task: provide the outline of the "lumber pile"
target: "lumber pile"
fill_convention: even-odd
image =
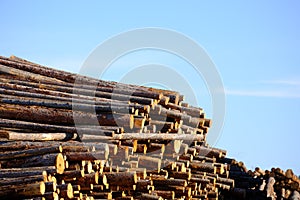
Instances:
[[[226,157],[226,150],[210,147],[206,142],[206,137],[212,121],[206,118],[203,109],[191,106],[184,102],[184,97],[177,92],[100,80],[49,68],[13,56],[9,58],[0,57],[0,199],[146,199],[257,199],[275,198],[287,199],[297,195],[299,191],[299,180],[290,169],[284,173],[276,168],[270,172],[258,169],[254,172],[247,171],[244,165]]]

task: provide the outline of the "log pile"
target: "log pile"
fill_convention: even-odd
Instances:
[[[206,142],[206,137],[212,121],[206,118],[203,109],[191,106],[183,102],[184,97],[177,92],[105,81],[53,69],[12,56],[11,58],[0,57],[0,199],[12,198],[17,199],[204,199],[214,200],[221,199],[266,199],[288,199],[298,195],[300,182],[290,169],[284,173],[279,168],[269,172],[258,169],[254,172],[248,172],[242,164],[226,157],[226,150],[210,147]]]
[[[235,188],[229,192],[225,194],[226,199],[266,199],[266,197],[269,199],[274,200],[278,199],[283,200],[296,200],[300,199],[300,194],[299,196],[300,188],[300,179],[295,175],[291,169],[286,170],[285,172],[279,168],[273,168],[270,170],[263,170],[258,167],[256,167],[254,171],[249,170],[248,171],[243,162],[238,162],[233,159],[226,159],[225,163],[229,164],[230,168],[229,173],[229,177],[235,181]]]

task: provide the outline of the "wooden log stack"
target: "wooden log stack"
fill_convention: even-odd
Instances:
[[[273,168],[270,170],[263,170],[258,167],[255,168],[255,170],[247,170],[243,162],[238,162],[233,159],[224,159],[223,161],[228,164],[229,168],[229,177],[235,181],[235,189],[225,193],[226,199],[236,199],[237,197],[240,199],[266,199],[279,200],[295,200],[300,199],[300,179],[295,175],[291,169],[284,171],[279,168]]]
[[[290,169],[284,173],[277,168],[270,172],[259,170],[249,173],[242,164],[226,157],[226,151],[211,147],[206,142],[206,136],[211,125],[211,120],[206,118],[203,109],[191,106],[183,102],[183,96],[177,92],[120,83],[104,81],[49,68],[13,56],[9,58],[0,56],[0,199],[164,199],[201,199],[205,200],[230,199],[243,199],[274,198],[287,199],[299,195],[299,180]]]

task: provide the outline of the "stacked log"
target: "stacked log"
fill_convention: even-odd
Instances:
[[[233,159],[227,159],[227,158],[222,161],[229,166],[229,177],[235,181],[235,189],[225,193],[225,199],[236,199],[237,197],[240,199],[248,199],[252,200],[259,199],[286,200],[295,200],[300,199],[300,179],[295,175],[291,169],[287,169],[286,172],[279,168],[273,168],[270,170],[263,170],[258,167],[255,168],[255,170],[247,170],[243,162],[238,162]]]
[[[53,69],[12,56],[11,58],[0,57],[0,199],[12,198],[17,199],[207,199],[211,200],[224,199],[248,199],[255,194],[263,198],[272,197],[284,188],[286,199],[296,195],[299,190],[299,180],[290,170],[284,174],[277,170],[271,173],[249,173],[242,164],[226,157],[226,150],[210,147],[206,142],[206,137],[212,121],[206,118],[203,109],[191,106],[183,102],[184,97],[178,92],[105,81]],[[267,185],[262,189],[263,180]]]

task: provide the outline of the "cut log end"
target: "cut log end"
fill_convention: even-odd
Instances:
[[[56,172],[59,174],[63,174],[65,169],[65,161],[64,156],[60,153],[59,153],[56,158],[56,162],[55,164],[56,168]]]

